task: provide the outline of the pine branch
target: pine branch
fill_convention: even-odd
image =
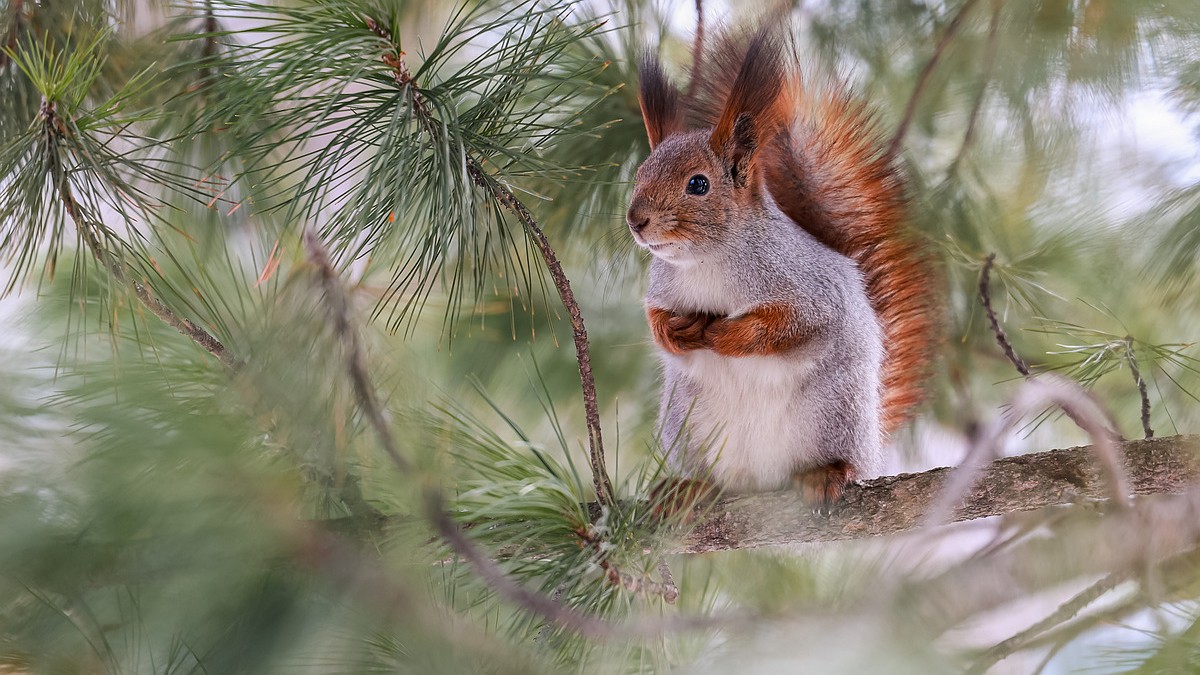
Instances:
[[[154,295],[145,284],[130,277],[117,254],[107,249],[101,241],[102,228],[88,218],[76,199],[65,168],[56,164],[61,162],[57,145],[68,133],[65,125],[58,115],[56,104],[52,101],[43,101],[40,113],[46,134],[49,160],[55,164],[50,174],[55,191],[65,211],[71,219],[84,242],[98,262],[105,267],[118,283],[131,288],[142,304],[161,320],[214,356],[229,369],[236,370],[239,364],[237,360],[216,337],[187,319],[179,316]]]
[[[893,158],[899,150],[908,129],[914,119],[917,105],[925,89],[932,74],[949,44],[954,39],[977,0],[965,0],[953,18],[935,47],[934,52],[919,74],[915,87],[907,103],[900,122],[889,144],[886,155]]]
[[[971,668],[970,674],[982,675],[996,663],[1026,647],[1032,639],[1072,619],[1088,606],[1127,580],[1130,576],[1127,571],[1122,570],[1108,575],[1070,598],[1049,615],[1031,626],[989,648]]]
[[[573,339],[583,395],[589,446],[589,457],[597,500],[606,505],[614,499],[613,489],[606,468],[595,381],[591,365],[589,340],[581,311],[569,281],[553,248],[531,212],[510,190],[481,168],[479,161],[464,149],[463,156],[468,174],[475,185],[484,190],[496,201],[515,216],[533,240],[548,269],[561,301],[567,310],[572,327]],[[396,85],[409,93],[412,108],[426,133],[433,139],[440,139],[441,131],[416,82],[403,59],[403,53],[383,25],[368,16],[365,20],[368,29],[387,42],[392,50],[381,57],[384,63],[391,68]]]
[[[790,491],[730,497],[720,501],[682,543],[681,551],[693,553],[855,539],[898,533],[918,528],[954,472],[947,467],[919,473],[877,478],[848,487],[841,505],[826,519],[812,514],[798,492]],[[1109,497],[1103,470],[1097,464],[1092,447],[1088,446],[1004,458],[987,465],[961,505],[954,509],[948,521],[957,522]],[[1177,493],[1200,482],[1200,436],[1177,436],[1125,442],[1120,446],[1132,493],[1138,495]]]
[[[425,516],[454,552],[469,563],[488,586],[502,598],[543,619],[592,639],[643,638],[661,635],[668,632],[726,627],[743,622],[748,618],[695,615],[643,620],[618,624],[574,609],[550,597],[525,588],[508,575],[471,540],[450,514],[442,491],[428,482],[423,488]],[[325,249],[315,234],[309,231],[304,236],[310,262],[317,268],[326,306],[333,324],[334,333],[341,343],[348,375],[353,385],[357,402],[388,456],[400,471],[411,475],[415,468],[400,452],[367,368],[365,354],[358,331],[352,322],[350,302]]]
[[[995,263],[996,253],[988,253],[981,271],[978,287],[980,298],[996,340],[1006,356],[1022,376],[1028,377],[1032,374],[1027,364],[1015,351],[999,323],[992,305],[990,291],[990,272]]]
[[[974,139],[980,114],[992,77],[997,53],[1000,18],[1004,0],[992,0],[992,15],[989,22],[982,73],[979,88],[968,115],[968,120],[960,147],[947,173],[953,175],[972,144]]]
[[[1150,422],[1151,408],[1146,384],[1139,369],[1134,348],[1134,340],[1132,336],[1125,336],[1125,356],[1140,395],[1141,405],[1141,421],[1144,433],[1144,437],[1148,439],[1155,436]]]

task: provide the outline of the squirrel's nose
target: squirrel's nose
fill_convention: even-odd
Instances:
[[[649,223],[651,219],[640,211],[631,210],[627,213],[627,222],[632,232],[638,235]]]

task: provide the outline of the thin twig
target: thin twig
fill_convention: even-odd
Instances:
[[[969,114],[966,128],[960,148],[948,170],[947,174],[953,174],[973,142],[981,109],[988,90],[994,68],[997,53],[998,41],[998,31],[1003,0],[992,0],[993,7],[992,15],[989,24],[980,85]]]
[[[1010,362],[1015,366],[1019,373],[1027,379],[1033,376],[1025,360],[1016,353],[1006,334],[1000,325],[993,307],[990,294],[990,272],[995,262],[995,252],[986,257],[980,274],[979,291],[982,304],[997,342]],[[1119,434],[1119,426],[1107,409],[1101,409],[1106,417],[1108,425]],[[1086,426],[1084,421],[1075,418],[1071,408],[1063,408],[1064,414],[1081,427]]]
[[[220,29],[213,7],[212,0],[205,0],[202,29],[205,35],[202,41],[201,56],[203,65],[200,69],[198,86],[205,86],[210,85],[214,82],[215,72],[215,60],[217,56],[218,48],[216,32]]]
[[[588,435],[589,457],[597,499],[602,504],[613,504],[614,492],[606,468],[595,381],[590,360],[590,346],[582,314],[568,279],[554,250],[532,214],[509,189],[481,168],[479,161],[464,149],[463,154],[468,174],[475,185],[487,191],[490,196],[516,216],[537,247],[547,267],[560,298],[570,318],[583,397]],[[403,59],[404,54],[392,40],[387,28],[368,16],[365,20],[369,30],[388,43],[391,51],[383,55],[382,61],[391,68],[396,85],[408,92],[412,106],[427,133],[436,140],[441,138],[441,132],[417,84]]]
[[[1126,350],[1126,359],[1138,389],[1141,401],[1141,421],[1145,438],[1154,438],[1154,432],[1151,426],[1151,408],[1146,383],[1141,374],[1138,366],[1132,336],[1126,336],[1125,340]]]
[[[1021,374],[1026,377],[1030,376],[1031,372],[1027,364],[1015,351],[999,323],[992,305],[989,286],[990,280],[990,273],[997,255],[993,252],[987,255],[981,272],[978,286],[980,297],[994,335],[1005,355]]]
[[[602,545],[605,540],[595,532],[595,528],[590,525],[586,528],[580,528],[575,531],[583,544],[589,547],[595,552],[598,566],[604,571],[604,577],[611,585],[622,588],[631,593],[641,593],[660,596],[670,605],[677,600],[679,592],[671,577],[671,573],[664,560],[660,562],[657,567],[663,578],[663,581],[656,581],[646,574],[632,574],[624,571],[612,561]]]
[[[692,70],[685,98],[689,102],[693,100],[697,86],[702,76],[703,68],[704,28],[704,17],[702,0],[695,0],[695,6],[697,18],[697,25],[692,48]]]
[[[11,21],[8,25],[4,42],[5,49],[0,52],[0,69],[7,67],[12,62],[8,54],[16,49],[24,22],[24,0],[10,0],[6,14],[11,14]]]
[[[238,361],[217,338],[189,320],[178,315],[154,295],[144,283],[130,277],[118,255],[105,247],[101,240],[102,227],[88,218],[76,199],[59,154],[58,143],[69,135],[66,126],[59,116],[54,102],[42,100],[41,113],[48,145],[51,181],[66,212],[74,224],[77,231],[97,261],[106,268],[117,282],[132,289],[142,304],[161,320],[214,356],[229,369],[236,370],[239,366]]]
[[[887,156],[894,157],[897,153],[910,125],[913,120],[918,102],[928,83],[929,79],[948,46],[958,32],[970,11],[978,0],[966,0],[949,24],[935,48],[934,52],[920,73],[914,89],[909,99],[899,125],[894,134],[887,150]]]
[[[548,621],[593,639],[644,638],[674,631],[727,627],[745,619],[702,616],[682,616],[617,624],[580,612],[546,596],[523,587],[514,580],[465,535],[460,526],[450,515],[442,492],[433,485],[425,484],[422,493],[426,515],[438,533],[458,556],[467,561],[488,586],[502,598]],[[351,319],[351,304],[323,245],[314,233],[307,231],[305,241],[310,261],[317,269],[327,308],[334,325],[334,331],[342,345],[347,370],[354,388],[357,402],[388,456],[400,471],[411,474],[415,468],[399,451],[367,369],[364,349],[358,332]]]
[[[994,664],[1025,648],[1028,642],[1052,628],[1070,620],[1086,607],[1131,577],[1129,571],[1119,571],[1110,574],[1069,599],[1058,607],[1055,611],[1040,621],[988,649],[971,668],[970,673],[984,673]]]

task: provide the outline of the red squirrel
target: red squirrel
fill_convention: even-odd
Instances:
[[[938,335],[937,277],[929,255],[910,227],[903,176],[885,149],[871,112],[836,79],[801,76],[793,48],[776,31],[763,29],[752,35],[725,33],[692,70],[697,92],[686,101],[651,56],[640,67],[639,101],[652,152],[637,171],[627,222],[637,244],[652,254],[646,309],[652,335],[665,373],[658,432],[670,466],[683,476],[659,488],[693,495],[721,490],[761,492],[798,484],[807,503],[824,512],[840,499],[847,483],[883,471],[885,439],[910,418],[921,397]]]

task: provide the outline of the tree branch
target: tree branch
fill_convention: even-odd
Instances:
[[[450,514],[442,491],[432,483],[425,483],[422,488],[425,516],[458,557],[467,561],[490,588],[502,598],[545,620],[593,639],[638,638],[654,637],[667,632],[728,627],[752,620],[757,617],[674,616],[660,619],[652,617],[615,624],[598,616],[579,611],[553,598],[525,588],[507,574],[470,539]],[[309,259],[317,269],[326,307],[332,321],[334,333],[341,344],[347,372],[353,386],[357,403],[387,454],[399,471],[412,474],[415,467],[400,451],[370,376],[360,335],[352,320],[351,303],[323,244],[310,230],[304,235]],[[667,593],[670,589],[658,588],[658,592]]]
[[[995,261],[996,255],[993,251],[986,256],[981,272],[978,287],[981,301],[984,308],[992,330],[997,342],[1009,360],[1024,377],[1030,377],[1031,373],[1027,364],[1015,351],[999,323],[991,302],[990,289],[990,273]]]
[[[695,6],[697,18],[697,24],[692,47],[692,68],[686,93],[685,100],[690,104],[694,99],[697,86],[703,75],[704,31],[704,23],[703,0],[695,0]]]
[[[681,551],[691,553],[853,539],[904,532],[919,527],[953,473],[950,468],[938,468],[926,472],[878,478],[847,487],[843,503],[827,518],[815,517],[797,492],[791,491],[728,497],[721,500],[682,543]],[[1091,446],[1002,458],[988,465],[962,504],[952,511],[950,523],[1109,497],[1109,487]],[[1124,465],[1133,494],[1177,493],[1200,481],[1200,436],[1174,436],[1121,443]]]
[[[77,231],[97,261],[106,268],[117,282],[132,289],[142,304],[161,320],[214,356],[223,364],[232,370],[236,370],[239,364],[237,360],[216,337],[186,318],[181,317],[163,303],[142,283],[129,277],[124,264],[116,254],[105,247],[100,238],[102,228],[96,223],[88,219],[77,201],[61,161],[58,145],[68,134],[65,123],[58,115],[56,104],[52,101],[43,101],[40,113],[46,134],[48,155],[52,165],[50,173],[52,184],[66,212],[71,219]]]
[[[606,467],[594,375],[591,367],[589,342],[581,311],[569,281],[555,252],[533,215],[508,188],[482,169],[477,159],[464,149],[463,156],[468,174],[475,185],[488,192],[489,196],[513,214],[531,237],[548,269],[561,301],[567,310],[571,324],[584,404],[589,446],[589,459],[598,503],[609,504],[614,500],[614,493]],[[441,139],[441,132],[417,84],[403,59],[403,53],[384,26],[370,17],[366,17],[365,22],[368,29],[387,43],[391,51],[383,55],[382,60],[392,71],[397,86],[409,93],[412,108],[427,134],[434,139]]]
[[[992,0],[992,14],[989,24],[983,64],[983,70],[978,91],[971,108],[960,148],[949,168],[947,173],[952,175],[968,151],[974,139],[980,112],[990,84],[997,54],[998,38],[998,32],[1003,0]]]
[[[1138,367],[1132,336],[1126,336],[1125,341],[1126,350],[1125,355],[1134,380],[1138,389],[1141,401],[1141,421],[1144,433],[1144,437],[1148,439],[1155,436],[1150,421],[1151,410],[1147,387]]]
[[[907,104],[899,124],[891,140],[886,153],[888,157],[894,157],[899,150],[900,146],[915,115],[916,107],[929,79],[948,46],[960,29],[962,24],[977,0],[965,0],[943,34],[929,60],[920,72],[916,84]]]

